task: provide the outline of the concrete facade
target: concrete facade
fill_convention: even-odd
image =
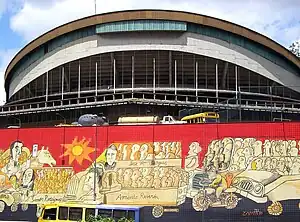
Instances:
[[[290,72],[268,60],[248,50],[221,40],[197,34],[185,32],[186,33],[167,33],[124,33],[97,35],[92,36],[77,40],[58,48],[52,52],[48,53],[12,79],[10,84],[9,93],[9,98],[30,82],[54,68],[69,62],[85,57],[108,52],[136,50],[168,50],[186,52],[210,57],[232,63],[245,68],[268,78],[276,82],[294,90],[300,93],[300,77]]]

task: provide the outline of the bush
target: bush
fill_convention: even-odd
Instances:
[[[98,215],[99,216],[93,217],[95,216],[89,216],[89,218],[85,221],[88,222],[134,222],[134,220],[132,219],[122,218],[118,220],[117,221],[112,218],[107,217],[103,217]]]

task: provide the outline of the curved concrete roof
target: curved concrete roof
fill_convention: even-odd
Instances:
[[[51,40],[59,36],[78,29],[103,23],[121,21],[128,20],[151,19],[182,21],[199,24],[216,28],[236,34],[247,38],[263,45],[273,50],[279,54],[285,57],[293,63],[300,69],[300,59],[288,50],[279,44],[269,38],[247,28],[219,19],[203,15],[193,13],[178,11],[154,10],[132,10],[128,11],[121,11],[95,15],[77,20],[71,22],[55,28],[32,41],[19,51],[9,64],[5,73],[5,80],[8,76],[13,67],[27,54],[38,47]]]

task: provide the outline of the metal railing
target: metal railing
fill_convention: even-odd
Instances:
[[[245,110],[264,111],[279,112],[300,113],[300,103],[293,102],[265,100],[251,99],[245,99],[240,96],[232,98],[224,97],[213,97],[178,94],[177,95],[169,93],[135,92],[117,92],[114,94],[104,94],[96,96],[88,96],[80,98],[66,98],[63,100],[56,99],[56,100],[36,102],[20,104],[8,105],[0,107],[0,116],[20,115],[25,114],[46,112],[68,110],[117,105],[128,104],[146,104],[166,106],[174,106],[191,107],[189,108],[198,107],[209,108],[226,109]]]

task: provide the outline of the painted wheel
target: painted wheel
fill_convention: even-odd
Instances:
[[[15,204],[15,203],[11,205],[11,212],[16,212],[18,209],[18,204]]]
[[[283,210],[282,204],[279,202],[275,202],[271,204],[267,209],[268,213],[271,215],[278,216],[282,214]]]
[[[202,194],[204,193],[198,193],[197,195],[193,197],[193,201],[192,202],[193,208],[197,211],[204,211],[208,209],[211,203],[211,201],[209,197],[205,195]]]
[[[158,218],[162,216],[164,211],[164,210],[162,206],[157,206],[153,207],[152,211],[152,215],[156,218]]]
[[[234,194],[231,193],[231,194],[226,195],[225,199],[224,200],[225,204],[225,208],[228,209],[233,209],[237,206],[238,202],[238,197]]]
[[[5,202],[1,201],[0,202],[0,212],[3,212],[5,208]]]
[[[28,204],[22,204],[21,207],[22,211],[27,211],[28,207]]]

